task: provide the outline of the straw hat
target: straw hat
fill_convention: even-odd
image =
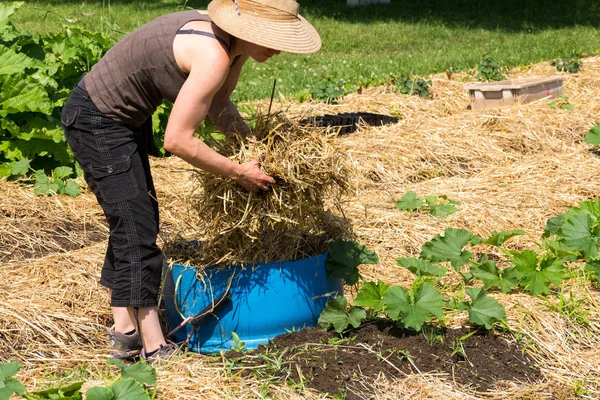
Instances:
[[[276,50],[300,54],[314,53],[321,48],[321,41],[318,33],[308,21],[298,14],[298,3],[293,0],[213,0],[208,6],[208,13],[212,21],[223,30],[234,36],[252,43]]]

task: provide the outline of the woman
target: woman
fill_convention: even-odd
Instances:
[[[318,33],[298,12],[298,4],[292,0],[213,0],[208,7],[208,12],[186,11],[165,15],[139,28],[116,44],[82,79],[74,89],[62,112],[62,121],[67,141],[84,172],[85,179],[102,207],[110,227],[109,240],[100,283],[110,289],[114,326],[110,332],[112,357],[127,358],[140,354],[150,362],[170,357],[178,347],[166,342],[160,327],[157,310],[163,255],[156,243],[159,222],[157,203],[148,161],[148,151],[152,148],[151,115],[165,99],[174,103],[164,136],[164,149],[194,166],[231,179],[251,191],[267,190],[275,180],[261,171],[258,160],[240,165],[216,153],[193,135],[207,115],[222,133],[250,131],[230,99],[243,65],[250,57],[261,63],[283,51],[302,54],[319,51],[321,43]]]

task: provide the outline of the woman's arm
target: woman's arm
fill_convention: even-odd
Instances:
[[[190,72],[174,104],[165,133],[164,148],[196,167],[232,179],[250,191],[268,190],[268,184],[275,183],[274,179],[261,171],[257,161],[241,164],[236,163],[210,149],[207,145],[193,135],[208,114],[215,96],[227,80],[229,69],[229,58],[225,51],[219,46],[208,46],[193,54],[189,54],[192,58]]]
[[[230,100],[230,96],[236,86],[243,66],[249,57],[248,55],[242,55],[230,69],[224,83],[215,95],[209,109],[208,115],[211,120],[223,134],[228,134],[237,132],[246,135],[250,133],[250,129],[243,118],[241,117],[237,108],[234,103]]]

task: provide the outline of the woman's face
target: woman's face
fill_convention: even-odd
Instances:
[[[279,55],[281,51],[272,49],[266,47],[251,43],[247,42],[247,46],[246,48],[249,55],[256,61],[260,63],[267,61],[269,59],[274,55]]]

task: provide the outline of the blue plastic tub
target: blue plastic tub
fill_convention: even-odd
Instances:
[[[327,253],[319,256],[296,261],[265,264],[249,267],[230,267],[226,268],[212,267],[205,269],[201,278],[197,277],[197,268],[175,264],[165,280],[165,306],[171,331],[177,327],[187,318],[193,317],[216,306],[212,311],[195,321],[196,329],[188,322],[173,334],[172,340],[183,342],[189,337],[189,350],[203,353],[215,353],[235,347],[234,331],[247,349],[253,349],[280,334],[317,325],[318,318],[328,300],[343,292],[343,280],[329,280],[326,275],[325,264]]]

